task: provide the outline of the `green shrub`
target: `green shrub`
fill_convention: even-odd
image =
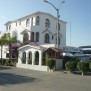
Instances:
[[[78,68],[82,73],[83,76],[89,69],[89,63],[87,62],[78,62],[77,66]]]
[[[26,62],[26,58],[24,57],[21,58],[23,64],[27,63]]]
[[[28,61],[28,64],[32,64],[32,60],[30,58]]]
[[[91,69],[91,61],[89,64],[89,68]]]
[[[47,62],[47,66],[51,69],[53,69],[53,68],[55,65],[55,59],[50,58]]]
[[[47,62],[49,61],[49,56],[46,52],[45,58],[46,64],[47,66]]]
[[[76,68],[76,62],[66,62],[65,66],[66,70],[69,70],[67,71],[73,72]]]
[[[11,66],[16,66],[16,61],[12,60],[8,62],[8,65]]]
[[[4,65],[9,66],[9,59],[6,59],[5,63],[4,64]]]

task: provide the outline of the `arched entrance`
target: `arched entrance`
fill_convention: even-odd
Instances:
[[[35,65],[39,65],[39,52],[37,50],[35,53]]]
[[[22,64],[26,64],[26,52],[23,52],[22,55]]]
[[[32,64],[32,53],[33,52],[29,51],[28,56],[28,64]]]

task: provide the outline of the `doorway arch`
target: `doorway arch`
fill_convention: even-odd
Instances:
[[[39,65],[39,52],[37,50],[35,53],[35,65]]]

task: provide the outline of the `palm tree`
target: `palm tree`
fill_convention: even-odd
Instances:
[[[12,44],[20,43],[21,42],[16,40],[18,39],[16,37],[12,37],[11,38],[10,33],[5,33],[4,36],[6,44],[9,46],[9,60],[11,63],[11,53],[12,49],[11,51],[12,47]]]

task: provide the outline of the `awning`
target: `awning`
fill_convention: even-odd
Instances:
[[[69,53],[62,53],[63,56],[66,56],[73,57],[73,54]]]

